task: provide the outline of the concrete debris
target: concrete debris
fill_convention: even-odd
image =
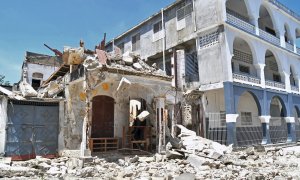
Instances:
[[[86,69],[90,71],[94,70],[98,68],[100,68],[103,66],[98,62],[100,61],[96,61],[96,57],[90,56],[88,56],[84,61],[83,65]]]
[[[38,95],[37,91],[33,89],[33,88],[30,84],[25,81],[21,81],[23,82],[20,82],[19,87],[20,85],[20,90],[24,98],[25,97],[36,97]]]
[[[83,47],[75,48],[68,47],[64,47],[63,56],[63,60],[65,64],[70,65],[76,65],[80,64],[86,59],[86,55],[84,53],[84,49]]]
[[[9,98],[19,100],[25,100],[25,98],[23,98],[23,97],[19,95],[14,92],[8,90],[0,86],[0,92],[2,92],[2,93],[7,95]]]
[[[143,67],[138,63],[133,63],[133,67],[137,70],[139,71],[143,70]]]
[[[163,180],[168,179],[181,179],[185,180],[192,179],[299,179],[300,175],[300,146],[285,148],[278,148],[265,152],[259,152],[252,148],[233,152],[230,154],[224,154],[223,158],[215,159],[200,156],[195,154],[191,154],[186,157],[174,150],[170,152],[174,154],[166,155],[156,154],[152,156],[128,156],[115,153],[102,155],[99,157],[94,157],[88,160],[80,158],[73,158],[63,157],[55,159],[38,158],[27,161],[13,161],[9,163],[0,161],[0,177],[6,179],[16,179],[29,177],[31,179],[159,179]],[[284,152],[281,156],[279,152]],[[166,158],[167,156],[173,158]]]
[[[137,117],[140,121],[144,121],[150,114],[148,111],[144,111],[140,113]]]
[[[105,65],[106,64],[108,59],[107,54],[106,52],[102,50],[96,49],[96,53],[99,61],[102,65]]]
[[[121,49],[116,46],[114,46],[114,51],[107,53],[108,60],[111,61],[121,61],[122,59],[122,53]]]

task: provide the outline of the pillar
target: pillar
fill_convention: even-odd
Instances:
[[[183,50],[178,50],[176,51],[177,61],[177,84],[179,89],[183,89],[183,88],[185,85],[185,51]]]
[[[287,124],[288,136],[287,141],[288,143],[295,142],[296,142],[296,138],[295,123],[295,118],[293,117],[286,117],[284,118]]]
[[[237,144],[236,133],[236,122],[239,115],[240,114],[226,114],[226,119],[227,135],[227,145],[231,145],[232,144],[236,145]]]
[[[234,97],[234,93],[233,84],[230,82],[224,82],[224,96],[225,100],[226,118],[227,136],[227,143],[228,145],[232,144],[236,145],[236,122],[238,115],[239,114],[236,114]]]
[[[276,32],[278,37],[280,38],[280,46],[284,48],[286,48],[285,35],[285,30],[283,29],[281,30],[279,30]]]
[[[157,147],[157,152],[160,153],[164,152],[165,150],[166,141],[165,138],[165,129],[166,123],[164,115],[165,107],[165,98],[160,98],[162,97],[155,99],[156,115],[156,134],[158,135],[156,139],[157,143],[155,144],[159,145]]]
[[[253,17],[250,17],[250,23],[255,26],[255,33],[258,37],[259,35],[259,29],[258,18],[260,17],[256,16],[258,17],[251,16]]]
[[[256,70],[257,70],[257,74],[261,81],[261,84],[262,88],[265,88],[265,76],[264,72],[265,64],[255,64]]]
[[[291,90],[290,77],[290,73],[283,72],[279,74],[281,74],[281,78],[282,76],[284,81],[285,87],[285,88],[289,93]]]
[[[260,121],[261,121],[263,133],[262,133],[263,135],[262,144],[269,144],[273,143],[271,141],[269,129],[269,125],[271,116],[259,116]]]

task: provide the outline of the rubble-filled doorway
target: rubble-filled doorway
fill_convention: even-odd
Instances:
[[[103,138],[114,137],[114,99],[108,96],[97,96],[93,98],[92,103],[92,121],[91,138]]]

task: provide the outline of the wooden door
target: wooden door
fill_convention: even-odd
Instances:
[[[94,138],[101,138],[114,137],[114,99],[108,96],[97,96],[93,98],[92,111],[92,132],[91,137]]]

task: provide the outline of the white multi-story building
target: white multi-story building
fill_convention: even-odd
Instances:
[[[297,46],[297,40],[300,36],[300,16],[275,0],[211,0],[207,1],[195,0],[178,0],[121,35],[113,39],[107,46],[107,50],[112,50],[114,46],[118,46],[123,52],[132,51],[139,53],[149,64],[155,63],[173,77],[173,85],[180,91],[192,90],[192,92],[203,92],[201,99],[193,99],[192,103],[187,101],[181,102],[182,106],[196,112],[195,118],[190,125],[196,124],[204,136],[222,142],[233,143],[239,146],[264,143],[295,142],[300,139],[299,111],[300,105],[300,50]],[[186,117],[181,122],[185,124]]]

